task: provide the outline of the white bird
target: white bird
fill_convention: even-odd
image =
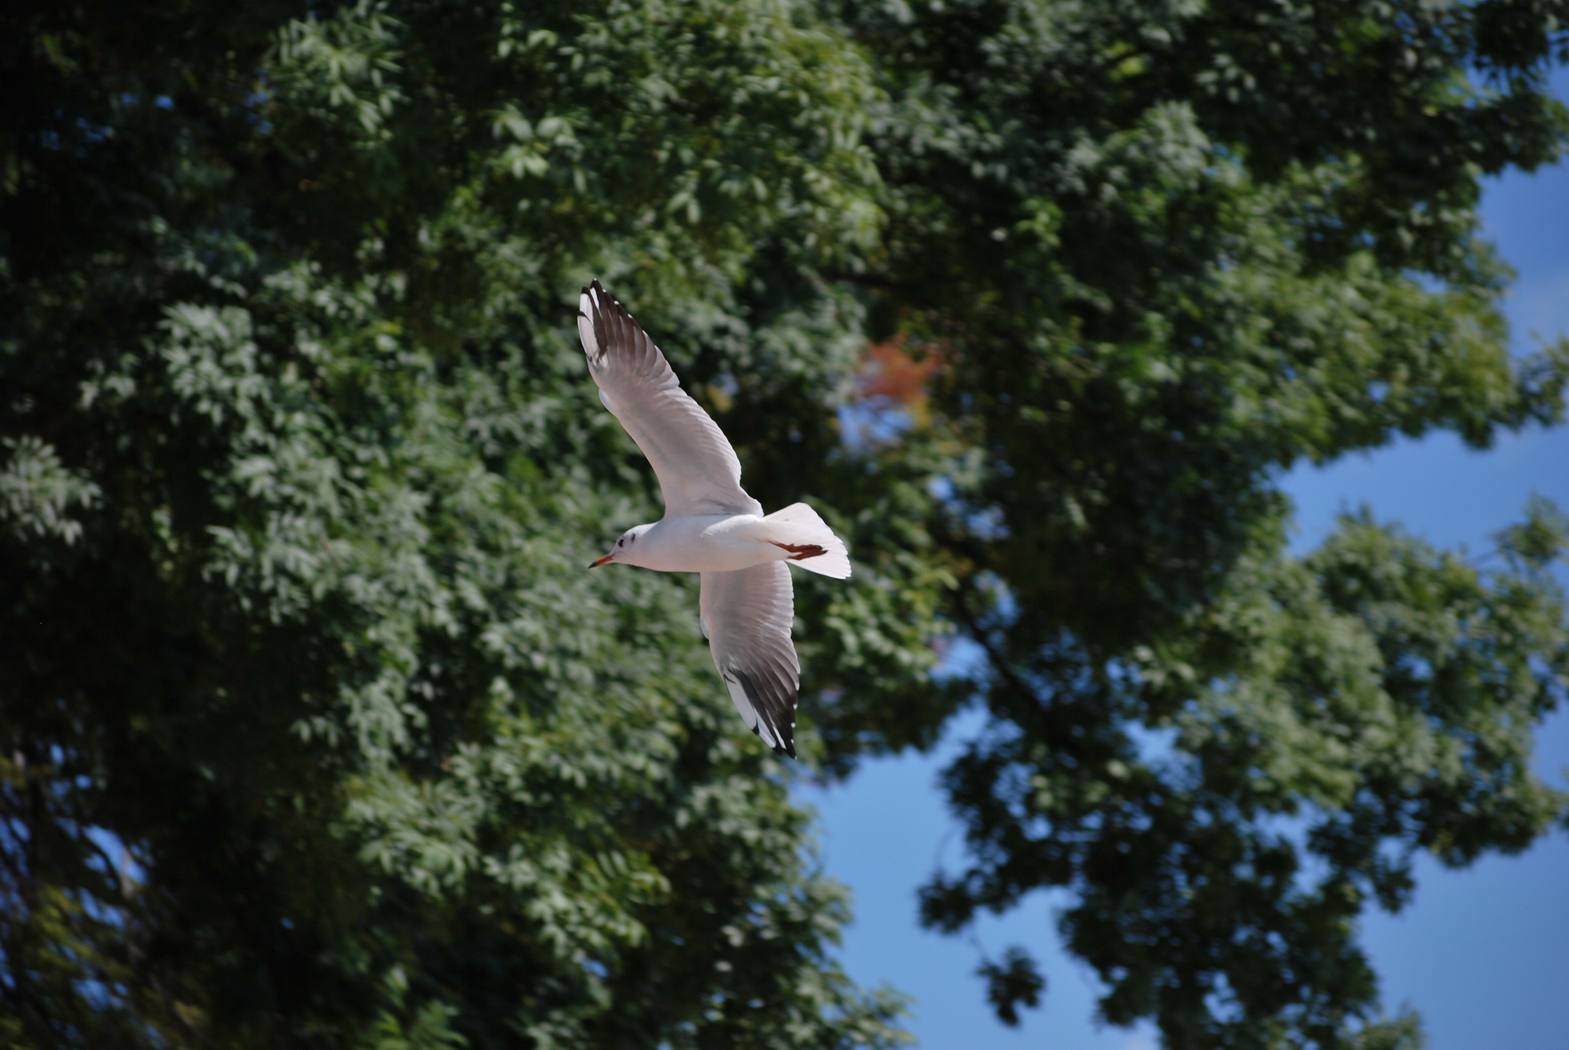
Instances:
[[[717,424],[682,388],[664,356],[630,313],[595,281],[581,292],[577,326],[600,398],[644,453],[659,480],[666,508],[662,520],[627,529],[609,553],[590,564],[622,563],[656,570],[700,572],[700,623],[720,674],[742,719],[773,751],[795,757],[793,732],[799,684],[799,663],[791,638],[793,598],[788,562],[833,578],[848,578],[852,572],[845,545],[810,506],[800,502],[765,516],[760,504],[741,488],[739,459]]]

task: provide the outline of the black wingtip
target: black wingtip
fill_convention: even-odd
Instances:
[[[793,739],[786,739],[784,743],[780,744],[775,744],[771,746],[772,751],[777,755],[786,755],[795,760],[797,756],[794,745]],[[761,724],[752,727],[752,732],[761,739]],[[794,722],[791,727],[793,730]]]
[[[584,294],[594,292],[594,316],[588,319],[597,326],[603,318],[613,322],[623,320],[635,328],[641,327],[627,308],[605,289],[598,279],[594,278],[589,285],[582,289]]]

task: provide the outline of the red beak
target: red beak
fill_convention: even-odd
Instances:
[[[588,567],[589,569],[600,566],[609,562],[613,559],[613,553],[599,558],[591,563]]]

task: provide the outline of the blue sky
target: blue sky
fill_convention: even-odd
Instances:
[[[1098,985],[1093,973],[1057,949],[1053,916],[1068,900],[1039,894],[1005,917],[982,919],[971,936],[945,937],[918,929],[916,889],[940,865],[959,866],[963,841],[935,786],[936,775],[979,721],[958,722],[935,754],[869,762],[846,786],[797,793],[820,813],[826,869],[853,891],[856,921],[846,934],[843,956],[850,973],[863,984],[888,982],[915,997],[912,1031],[929,1050],[981,1050],[1048,1047],[1054,1050],[1153,1050],[1158,1044],[1152,1028],[1101,1029],[1092,1020]],[[1560,830],[1519,857],[1489,857],[1464,871],[1450,871],[1425,858],[1418,863],[1416,901],[1397,916],[1374,912],[1363,923],[1362,939],[1379,974],[1386,1008],[1408,1005],[1422,1014],[1431,1050],[1472,1050],[1483,1045],[1521,1050],[1563,1050],[1569,1046],[1569,835]],[[1401,443],[1321,469],[1298,468],[1284,481],[1298,508],[1297,545],[1311,548],[1325,535],[1338,511],[1367,504],[1379,519],[1398,521],[1436,544],[1486,550],[1492,532],[1519,519],[1529,495],[1540,492],[1569,511],[1569,427],[1508,434],[1486,453],[1471,452],[1449,434]],[[1562,164],[1530,175],[1515,173],[1487,182],[1482,211],[1485,229],[1520,275],[1505,303],[1517,353],[1534,350],[1533,333],[1549,338],[1569,332],[1569,166]],[[1020,1029],[1005,1029],[992,1018],[975,970],[983,950],[995,957],[1011,943],[1023,943],[1041,960],[1048,982],[1043,1009],[1026,1012]],[[1538,733],[1536,768],[1550,783],[1569,787],[1569,711],[1559,710]],[[1569,99],[1569,71],[1553,78],[1558,97]]]

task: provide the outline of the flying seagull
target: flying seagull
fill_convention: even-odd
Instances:
[[[659,480],[666,509],[662,520],[627,529],[611,551],[589,566],[620,563],[657,570],[700,573],[700,623],[720,674],[742,719],[773,751],[795,757],[793,732],[799,684],[799,663],[791,638],[793,598],[788,562],[833,578],[848,578],[852,573],[846,546],[810,506],[800,502],[764,516],[761,505],[741,488],[739,459],[717,424],[681,387],[665,357],[624,306],[610,296],[596,279],[581,292],[577,325],[590,368],[603,402],[642,450]]]

